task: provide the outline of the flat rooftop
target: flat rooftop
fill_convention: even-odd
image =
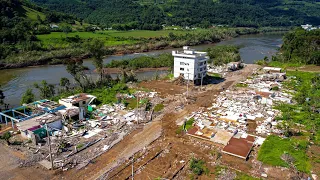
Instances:
[[[24,131],[32,128],[36,126],[38,126],[43,122],[50,123],[59,120],[63,119],[59,116],[54,114],[47,113],[30,119],[29,120],[20,122],[16,124],[17,128],[22,131]]]
[[[232,137],[226,146],[224,147],[222,152],[231,155],[241,158],[246,159],[251,151],[252,148],[254,144],[255,139],[253,136],[249,135],[245,138],[241,138],[243,137],[238,138]]]
[[[73,103],[71,104],[77,103],[81,101],[85,101],[92,98],[95,98],[95,96],[89,95],[85,93],[80,93],[82,94],[79,94],[67,97],[67,98],[60,99],[59,101],[62,101],[68,103]]]
[[[178,56],[181,55],[179,56],[192,57],[207,57],[207,52],[204,52],[196,51],[193,49],[192,49],[188,46],[184,46],[183,49],[183,51],[172,51],[172,55],[174,56]]]

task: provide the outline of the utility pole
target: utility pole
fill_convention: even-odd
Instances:
[[[133,165],[134,161],[134,157],[132,157],[132,180],[134,180],[134,166]]]
[[[49,147],[50,157],[51,165],[51,169],[52,171],[54,167],[53,164],[53,160],[52,155],[51,142],[50,135],[48,130],[48,126],[46,123],[46,130],[48,138]]]
[[[201,73],[201,90],[202,92],[203,79],[203,73]]]
[[[136,110],[137,122],[139,125],[139,98],[138,93],[136,97],[137,97],[137,109]]]
[[[187,88],[187,98],[188,96],[189,84],[189,74],[191,73],[188,73],[188,77]]]

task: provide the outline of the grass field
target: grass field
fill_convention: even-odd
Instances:
[[[39,20],[37,19],[37,15],[39,15],[42,20],[45,20],[45,16],[46,17],[44,13],[37,11],[33,9],[29,8],[25,6],[22,6],[24,10],[24,15],[30,19],[34,21],[35,21]]]
[[[52,32],[51,34],[39,35],[37,35],[38,39],[46,46],[50,45],[56,47],[64,47],[68,46],[69,43],[63,40],[67,37],[73,37],[78,36],[83,39],[97,38],[102,40],[105,42],[105,46],[123,45],[132,44],[136,43],[138,41],[130,40],[118,40],[111,36],[107,34],[98,33],[86,32],[74,32],[66,34],[62,32]]]
[[[271,135],[272,136],[267,137],[267,138],[261,147],[258,154],[258,160],[262,161],[263,163],[275,166],[289,167],[288,163],[281,159],[282,154],[288,154],[294,158],[294,163],[293,163],[297,170],[308,173],[310,172],[311,166],[310,162],[307,155],[306,154],[306,150],[308,145],[308,141],[293,139],[295,138],[281,139],[280,137]]]
[[[168,36],[169,33],[172,32],[175,34],[184,34],[188,32],[188,31],[163,30],[159,31],[138,30],[132,31],[120,31],[110,30],[112,31],[108,31],[86,32],[73,32],[66,34],[62,32],[53,32],[49,34],[39,35],[37,35],[38,39],[46,46],[60,47],[64,47],[68,46],[69,43],[64,40],[67,37],[73,37],[78,36],[83,39],[97,38],[102,40],[104,41],[106,46],[124,45],[133,44],[137,43],[139,41],[131,40],[119,40],[115,38],[118,37],[133,37],[137,38],[141,37],[146,38],[151,38],[164,36]]]
[[[171,30],[151,31],[145,30],[125,31],[117,31],[111,30],[109,31],[98,31],[94,33],[92,32],[73,32],[68,34],[67,36],[71,37],[77,35],[82,38],[98,38],[117,37],[138,37],[151,38],[156,37],[167,36],[171,32],[175,34],[184,34],[188,32],[189,31],[179,31]],[[41,40],[46,40],[54,38],[62,38],[66,37],[66,34],[62,32],[53,32],[50,34],[38,35],[37,37]]]

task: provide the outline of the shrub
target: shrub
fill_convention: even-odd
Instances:
[[[198,175],[202,175],[205,171],[209,171],[208,170],[205,166],[205,162],[203,160],[199,160],[194,158],[193,157],[190,163],[190,168],[194,174]]]
[[[157,104],[154,108],[154,112],[160,112],[164,107],[164,105],[162,104]]]

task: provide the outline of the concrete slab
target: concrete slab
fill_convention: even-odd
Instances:
[[[47,160],[43,160],[39,162],[38,163],[44,167],[49,170],[53,167],[51,167],[51,162]]]

